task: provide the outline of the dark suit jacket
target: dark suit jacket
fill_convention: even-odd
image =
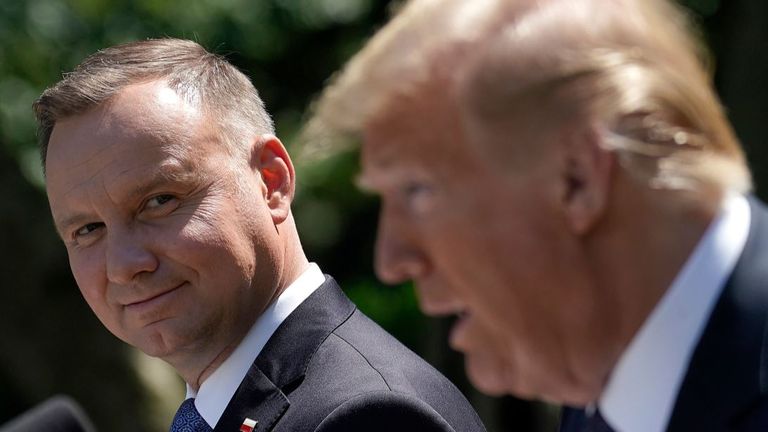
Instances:
[[[752,198],[750,202],[752,220],[749,236],[742,254],[719,299],[694,353],[682,384],[667,428],[668,432],[699,431],[730,431],[749,432],[768,431],[768,273],[768,211],[762,203]],[[564,409],[561,431],[575,431],[583,415],[579,410]]]
[[[357,309],[331,277],[326,277],[326,282],[308,298],[281,324],[257,358],[227,407],[214,431],[219,432],[237,432],[246,417],[258,421],[255,432],[272,431],[485,431],[480,419],[458,389],[437,371],[387,333]]]

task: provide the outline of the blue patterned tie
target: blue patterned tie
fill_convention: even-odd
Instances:
[[[195,407],[194,402],[194,398],[189,398],[183,402],[176,413],[169,432],[212,432],[212,429],[204,420]]]

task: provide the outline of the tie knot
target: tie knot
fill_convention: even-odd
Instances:
[[[197,410],[194,404],[194,398],[189,398],[183,402],[176,413],[169,432],[212,432],[212,428],[208,425]]]

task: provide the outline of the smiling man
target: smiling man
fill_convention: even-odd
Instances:
[[[163,39],[130,43],[96,52],[34,103],[40,130],[48,196],[55,225],[67,248],[72,272],[86,301],[107,329],[124,341],[171,364],[187,383],[187,397],[175,418],[170,431],[235,431],[251,428],[256,431],[343,431],[347,430],[484,431],[474,410],[451,383],[358,311],[333,280],[305,258],[290,209],[295,187],[294,167],[250,81],[226,61],[190,41]]]
[[[360,186],[382,196],[375,263],[380,279],[393,283],[414,279],[421,307],[427,314],[459,316],[450,337],[451,345],[465,354],[467,374],[478,388],[490,394],[508,393],[584,408],[566,411],[563,429],[630,432],[768,430],[768,284],[768,210],[748,194],[751,179],[742,152],[716,98],[684,12],[667,0],[413,0],[357,54],[324,92],[304,136],[315,150],[349,134],[362,141]]]

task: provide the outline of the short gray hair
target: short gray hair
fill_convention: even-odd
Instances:
[[[43,92],[33,105],[39,128],[39,139],[43,168],[45,164],[50,136],[57,121],[86,112],[109,100],[128,85],[162,79],[187,102],[196,104],[211,118],[216,120],[221,139],[230,146],[230,150],[244,149],[250,142],[241,142],[255,135],[275,133],[273,123],[257,91],[246,76],[222,57],[209,52],[196,42],[180,39],[166,38],[137,41],[106,48],[89,56],[71,72],[64,75],[63,79]]]

